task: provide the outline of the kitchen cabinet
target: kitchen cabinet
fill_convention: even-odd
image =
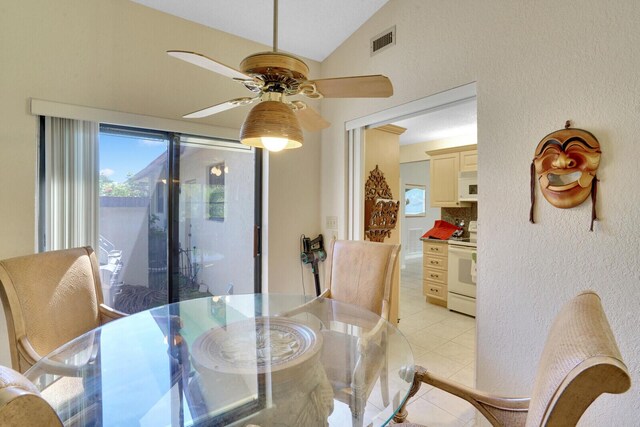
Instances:
[[[442,241],[438,240],[427,239],[423,241],[423,292],[428,302],[446,307],[447,305],[447,296],[448,292],[447,285],[448,255],[448,243],[446,240]]]
[[[427,151],[430,157],[430,205],[433,207],[466,207],[470,206],[470,202],[460,202],[458,199],[458,177],[460,171],[473,171],[477,170],[477,151],[474,145],[446,149]]]
[[[460,171],[477,171],[477,150],[469,150],[460,152]]]

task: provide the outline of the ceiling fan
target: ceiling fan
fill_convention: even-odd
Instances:
[[[303,140],[300,124],[308,131],[318,131],[331,125],[319,113],[300,100],[288,100],[291,96],[302,95],[311,99],[322,98],[367,98],[388,97],[393,94],[393,88],[390,80],[384,75],[370,75],[312,80],[308,79],[309,68],[302,60],[292,55],[278,51],[277,42],[278,18],[278,0],[274,0],[273,33],[273,51],[256,53],[245,58],[240,64],[240,70],[230,67],[199,53],[179,50],[170,50],[166,52],[171,56],[233,79],[255,94],[253,97],[243,97],[230,100],[187,114],[183,118],[202,118],[234,108],[257,103],[250,112],[242,126],[240,138],[243,144],[267,149],[271,151],[301,147]]]

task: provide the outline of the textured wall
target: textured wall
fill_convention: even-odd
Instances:
[[[550,0],[532,2],[391,0],[323,63],[323,76],[384,73],[394,82],[395,96],[382,100],[323,100],[322,111],[334,125],[322,134],[322,215],[344,215],[345,138],[341,123],[476,80],[478,86],[478,114],[479,183],[482,189],[479,207],[479,245],[480,259],[478,278],[478,386],[497,393],[529,394],[532,386],[536,364],[550,324],[563,302],[588,287],[599,292],[635,384],[624,396],[602,396],[589,410],[582,425],[637,426],[637,405],[640,387],[640,336],[638,329],[640,290],[640,248],[638,228],[640,195],[636,189],[640,174],[637,164],[640,153],[640,79],[636,76],[640,65],[640,2],[630,1],[603,2],[595,0],[557,2]],[[536,145],[545,134],[562,127],[567,118],[598,136],[603,152],[600,170],[599,217],[594,233],[588,233],[590,210],[589,202],[569,211],[554,208],[539,197],[536,226],[528,223],[529,195],[529,166]],[[370,58],[367,48],[370,37],[393,25],[397,25],[397,45]]]

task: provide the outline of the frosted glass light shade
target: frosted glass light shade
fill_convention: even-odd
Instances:
[[[296,116],[290,107],[283,103],[278,101],[262,101],[254,107],[249,113],[242,126],[240,134],[241,143],[247,145],[261,148],[265,148],[271,151],[279,151],[283,149],[289,149],[302,147],[303,142],[303,137],[301,129]]]

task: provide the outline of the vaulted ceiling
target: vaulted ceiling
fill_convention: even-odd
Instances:
[[[279,0],[278,5],[278,46],[281,50],[321,62],[340,45],[389,0]],[[257,42],[272,46],[273,42],[273,0],[131,0],[137,3],[204,25]]]

